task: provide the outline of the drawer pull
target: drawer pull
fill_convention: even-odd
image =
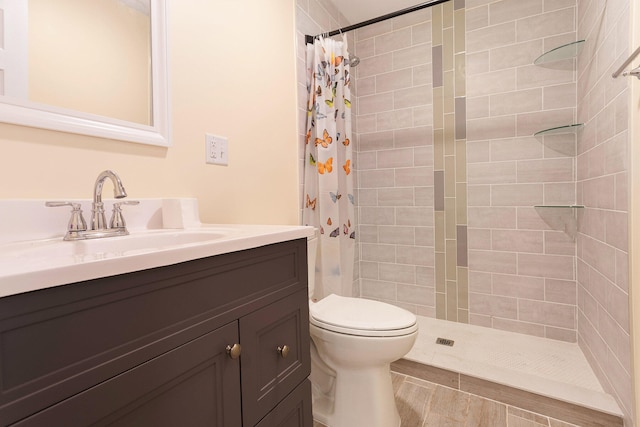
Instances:
[[[237,344],[233,344],[233,346],[229,345],[227,345],[226,350],[230,358],[235,359],[239,358],[241,354],[241,348],[240,344],[235,343]]]
[[[287,345],[283,345],[285,346],[281,346],[277,347],[277,351],[279,355],[283,358],[285,358],[288,356],[290,349]]]

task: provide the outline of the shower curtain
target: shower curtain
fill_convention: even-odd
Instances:
[[[307,44],[307,83],[308,95],[305,154],[303,224],[316,227],[320,232],[316,263],[316,297],[323,297],[332,293],[344,296],[352,296],[355,237],[353,178],[352,166],[350,81],[346,35],[341,42],[322,37],[315,39],[314,44]]]

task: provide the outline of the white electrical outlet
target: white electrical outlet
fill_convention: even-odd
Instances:
[[[225,137],[214,135],[209,134],[205,134],[206,163],[211,164],[224,165],[228,165],[228,139]]]

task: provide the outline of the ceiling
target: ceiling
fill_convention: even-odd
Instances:
[[[390,13],[410,7],[418,4],[425,3],[425,0],[336,0],[329,0],[338,8],[351,24],[355,24]]]

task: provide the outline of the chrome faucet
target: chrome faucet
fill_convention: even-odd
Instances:
[[[107,229],[107,223],[105,218],[104,207],[102,200],[102,191],[104,183],[107,178],[111,179],[114,187],[114,196],[117,200],[127,196],[126,192],[118,175],[110,170],[102,171],[97,178],[94,187],[94,191],[92,209],[91,230],[103,230]]]
[[[114,198],[121,199],[127,196],[126,192],[118,175],[110,170],[105,170],[99,174],[94,186],[94,193],[92,207],[92,215],[90,229],[88,229],[82,214],[81,205],[78,203],[63,201],[46,202],[45,205],[49,207],[72,206],[72,214],[64,240],[78,240],[127,235],[126,224],[122,215],[122,205],[138,205],[139,201],[130,201],[114,203],[112,216],[109,228],[107,225],[102,198],[102,191],[105,180],[108,178],[112,181],[114,188]]]

